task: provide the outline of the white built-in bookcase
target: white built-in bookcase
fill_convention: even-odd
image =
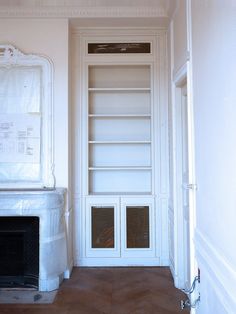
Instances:
[[[164,30],[124,30],[107,29],[93,30],[85,29],[74,31],[72,38],[72,46],[74,58],[73,77],[74,90],[73,95],[74,109],[73,113],[75,146],[75,163],[74,167],[75,185],[74,203],[75,211],[75,265],[88,266],[168,265],[168,233],[166,229],[168,213],[167,199],[168,195],[168,162],[166,77],[165,48],[166,42]],[[89,53],[88,48],[89,43],[150,43],[150,53]]]
[[[88,158],[89,172],[88,176],[89,184],[89,194],[131,194],[136,193],[147,194],[151,194],[152,190],[152,160],[151,156],[152,148],[151,124],[152,119],[151,112],[151,66],[135,64],[131,65],[124,65],[90,65],[88,68],[88,91],[89,95],[88,100],[88,137],[89,147]]]

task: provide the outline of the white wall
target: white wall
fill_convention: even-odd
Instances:
[[[54,154],[55,168],[56,186],[67,188],[68,192],[66,199],[66,218],[67,226],[69,266],[71,268],[73,263],[72,258],[72,222],[70,189],[71,191],[70,176],[70,167],[69,140],[70,136],[69,131],[69,123],[70,119],[69,114],[68,93],[68,74],[69,70],[68,65],[69,38],[68,21],[67,19],[0,19],[0,42],[3,44],[11,44],[28,54],[28,53],[41,54],[48,57],[52,60],[54,67],[54,80],[53,89],[54,99],[53,103],[54,107]],[[65,274],[68,276],[69,272]]]
[[[173,65],[172,63],[174,73],[180,69],[186,62],[188,53],[187,52],[187,30],[186,9],[186,0],[178,0],[177,3],[176,10],[172,21],[173,25]]]
[[[236,252],[235,248],[236,230],[235,224],[236,220],[236,107],[236,47],[235,43],[236,33],[236,8],[235,1],[225,0],[192,0],[192,37],[193,69],[193,98],[195,125],[196,170],[198,190],[196,199],[197,221],[196,229],[197,258],[201,273],[201,304],[198,312],[219,314],[226,313],[236,313]]]
[[[196,172],[198,189],[196,195],[196,230],[195,241],[197,262],[201,272],[201,282],[200,286],[201,300],[197,313],[204,314],[211,314],[236,313],[236,253],[235,246],[236,230],[235,226],[236,216],[236,149],[236,99],[236,47],[235,43],[236,33],[236,1],[224,0],[187,0],[191,5],[190,24],[187,25],[185,1],[180,0],[169,29],[169,37],[172,48],[172,53],[169,57],[171,66],[170,73],[173,77],[187,60],[188,56],[188,31],[192,29],[190,36],[192,43],[192,60],[190,52],[190,63],[192,67],[195,146]],[[176,231],[171,224],[175,219],[175,204],[173,199],[174,191],[172,186],[169,205],[170,211],[170,225],[171,231],[176,237]],[[172,125],[170,125],[170,144],[173,145],[173,132]],[[170,102],[170,123],[172,123],[172,113],[174,102]],[[171,169],[175,170],[172,153],[170,159]],[[172,249],[171,255],[176,254],[176,250]]]
[[[56,185],[59,187],[64,187],[68,188],[69,181],[68,174],[68,21],[65,19],[55,20],[57,19],[0,19],[0,42],[3,44],[11,44],[23,51],[25,53],[32,53],[45,55],[51,59],[54,65],[54,132],[55,136],[54,140],[55,146],[55,167]]]

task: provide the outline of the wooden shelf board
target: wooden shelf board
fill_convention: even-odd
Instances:
[[[149,114],[89,114],[89,117],[92,118],[151,118],[151,115]]]
[[[151,141],[89,141],[89,144],[151,144]]]
[[[93,88],[89,88],[88,90],[92,92],[101,91],[149,91],[152,89],[148,87],[139,88],[135,87],[125,88],[127,87],[118,87],[114,88],[106,87],[108,88],[99,87],[95,88],[95,87]]]
[[[152,167],[148,166],[129,166],[131,167],[127,166],[119,166],[115,167],[113,166],[109,167],[111,166],[108,166],[104,167],[89,167],[89,170],[92,171],[101,171],[118,170],[142,170],[140,171],[147,170],[152,170]]]

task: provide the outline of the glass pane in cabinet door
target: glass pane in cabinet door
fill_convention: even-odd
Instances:
[[[92,248],[114,248],[114,207],[100,207],[92,206]]]
[[[149,248],[149,207],[147,206],[127,206],[126,209],[126,217],[127,239],[127,248]]]

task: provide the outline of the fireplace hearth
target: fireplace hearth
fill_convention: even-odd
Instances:
[[[39,269],[39,217],[0,217],[0,257],[1,255],[0,264],[0,288],[33,288],[38,289]]]

